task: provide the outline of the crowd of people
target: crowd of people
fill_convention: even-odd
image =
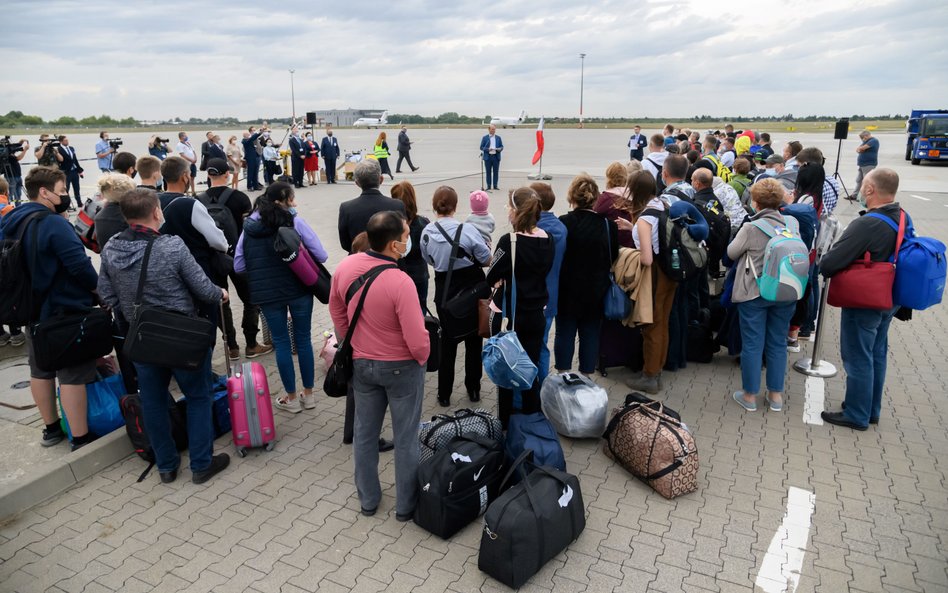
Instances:
[[[818,274],[831,277],[868,251],[875,262],[890,258],[896,235],[885,223],[863,217],[854,222],[818,264],[811,259],[804,268],[805,289],[795,301],[771,300],[760,282],[773,235],[799,239],[811,251],[820,226],[845,197],[837,180],[826,174],[821,150],[790,141],[778,155],[768,134],[729,130],[704,136],[670,127],[645,139],[637,128],[629,141],[630,161],[609,164],[602,188],[590,174],[576,175],[563,196],[570,212],[558,217],[551,212],[558,199],[550,185],[538,182],[510,191],[503,201],[508,218],[498,225],[489,212],[490,195],[480,190],[468,195],[469,216],[461,216],[459,192],[445,184],[431,192],[432,221],[420,214],[418,191],[406,180],[381,193],[389,152],[384,132],[375,143],[375,157],[356,164],[353,181],[362,193],[338,207],[338,241],[347,256],[335,267],[328,307],[338,339],[348,335],[356,308],[362,313],[349,338],[354,360],[342,440],[353,445],[355,480],[364,515],[375,514],[381,495],[378,473],[379,451],[396,450],[396,518],[410,520],[417,494],[418,430],[428,358],[438,355],[436,401],[445,408],[452,404],[458,346],[464,345],[463,389],[470,403],[481,401],[483,329],[477,300],[486,300],[489,335],[512,327],[540,374],[529,390],[497,392],[499,416],[505,428],[512,414],[540,412],[540,386],[551,369],[587,374],[620,364],[640,371],[627,381],[632,389],[658,395],[666,386],[666,374],[684,367],[708,339],[740,358],[741,386],[729,396],[747,412],[756,411],[762,392],[771,411],[783,410],[787,354],[815,332]],[[242,331],[248,359],[274,351],[282,389],[274,399],[275,407],[295,414],[316,407],[316,373],[311,331],[314,297],[277,254],[273,238],[281,228],[292,227],[315,261],[328,261],[321,238],[296,210],[295,193],[319,153],[332,173],[340,151],[330,129],[318,148],[312,136],[290,131],[292,175],[271,179],[277,171],[264,169],[268,187],[253,201],[232,182],[246,164],[248,190],[262,189],[256,172],[275,142],[266,126],[222,142],[213,132],[196,151],[183,131],[173,155],[165,138],[151,138],[148,155],[137,158],[116,149],[104,131],[96,155],[105,173],[97,183],[104,203],[94,218],[102,265],[96,271],[66,214],[72,202],[66,188],[75,167],[34,166],[23,181],[28,201],[2,214],[0,240],[22,237],[32,290],[39,298],[31,322],[101,304],[126,328],[142,305],[209,319],[225,333],[226,357],[240,358],[227,280],[243,303]],[[174,481],[181,463],[168,423],[168,384],[173,375],[187,398],[192,480],[200,484],[228,466],[227,454],[213,455],[211,347],[200,367],[188,371],[155,364],[133,364],[161,480]],[[848,374],[845,410],[823,414],[827,422],[862,430],[879,421],[888,325],[896,311],[843,310],[842,355]],[[53,389],[58,378],[74,450],[97,438],[86,427],[85,384],[95,381],[95,359],[49,373],[35,365],[32,340],[28,338],[33,395],[44,421],[42,444],[50,447],[63,439]],[[898,175],[888,168],[865,171],[857,198],[867,208],[898,222]],[[481,141],[489,189],[496,189],[502,142],[492,127]],[[606,319],[604,299],[614,281],[634,303],[625,319]],[[440,325],[440,340],[432,343],[425,326],[432,302]],[[272,345],[257,342],[261,313],[272,335]],[[22,344],[22,328],[7,328],[0,341]],[[386,407],[391,412],[394,443],[381,435]],[[209,189],[195,194],[197,169],[208,172]],[[686,249],[682,234],[692,236],[700,257]],[[60,147],[76,162],[67,140]],[[434,294],[427,292],[433,268]]]

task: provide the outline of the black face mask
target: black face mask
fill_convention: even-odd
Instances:
[[[63,195],[59,195],[60,202],[54,206],[56,214],[61,214],[66,212],[70,206],[70,197],[68,193]]]

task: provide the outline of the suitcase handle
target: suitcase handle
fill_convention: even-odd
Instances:
[[[227,340],[226,323],[224,323],[224,302],[222,298],[219,306],[220,322],[219,326],[222,332],[225,344],[226,346]],[[227,376],[232,378],[233,374],[229,353],[225,351],[224,356]]]

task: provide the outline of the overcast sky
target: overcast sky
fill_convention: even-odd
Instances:
[[[532,116],[578,115],[580,88],[580,52],[585,53],[585,116],[647,116],[824,114],[833,115],[906,113],[914,107],[948,108],[948,3],[944,0],[634,0],[461,2],[414,0],[343,2],[233,0],[213,3],[195,0],[123,1],[5,1],[0,47],[4,56],[0,113],[14,109],[48,118],[97,114],[148,119],[229,116],[245,118],[291,114],[289,67],[295,69],[296,112],[335,108],[384,108],[394,112],[433,115],[450,110],[469,115],[515,115],[523,108]]]

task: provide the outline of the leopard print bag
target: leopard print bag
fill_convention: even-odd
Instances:
[[[651,401],[650,403],[634,402],[615,409],[604,436],[603,452],[610,458],[616,461],[632,474],[643,481],[664,497],[670,499],[697,490],[698,454],[693,437],[687,427],[659,402]]]

